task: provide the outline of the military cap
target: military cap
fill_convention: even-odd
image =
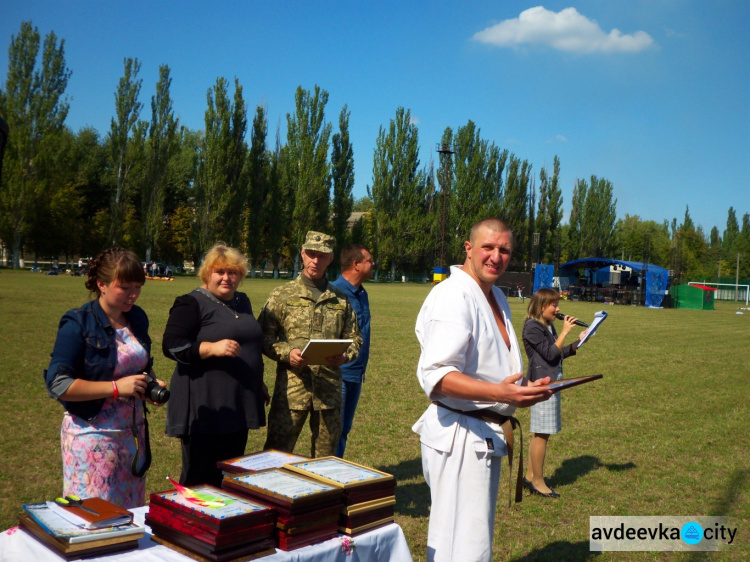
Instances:
[[[333,236],[324,233],[313,231],[307,231],[306,238],[302,248],[304,250],[309,250],[324,253],[334,253],[334,248],[335,240]]]

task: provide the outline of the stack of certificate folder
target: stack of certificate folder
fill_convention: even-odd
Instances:
[[[146,523],[151,527],[153,540],[195,559],[222,562],[239,558],[246,560],[275,553],[274,526],[276,514],[273,509],[248,499],[208,485],[201,485],[190,488],[191,492],[209,500],[207,505],[201,505],[187,498],[176,490],[172,490],[151,494]]]
[[[67,560],[106,555],[127,550],[137,549],[139,539],[144,536],[145,530],[142,526],[131,523],[93,529],[87,529],[72,523],[51,509],[47,503],[22,505],[23,511],[19,517],[19,524],[21,528],[61,557]],[[83,500],[85,505],[90,500]]]
[[[338,521],[341,508],[341,489],[337,487],[289,471],[284,468],[274,468],[241,474],[231,474],[224,477],[222,486],[226,488],[273,507],[278,513],[276,524],[276,540],[279,549],[288,551],[336,537],[338,533]]]
[[[322,457],[322,458],[286,464],[286,469],[338,488],[342,491],[342,506],[339,519],[339,531],[344,534],[355,535],[392,522],[394,517],[395,495],[396,480],[393,476],[384,472],[335,457]]]

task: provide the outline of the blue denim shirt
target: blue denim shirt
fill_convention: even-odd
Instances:
[[[65,374],[73,378],[95,381],[112,381],[117,360],[117,349],[114,329],[111,325],[98,300],[94,299],[79,308],[70,310],[60,320],[55,344],[49,368],[44,371],[45,384],[51,397],[58,399],[68,412],[89,421],[98,414],[105,400],[101,399],[86,401],[64,401],[51,392],[53,382],[58,374]],[[146,313],[139,307],[133,306],[130,312],[126,314],[131,332],[144,347],[150,358],[151,340],[148,334],[149,323]]]
[[[342,379],[348,382],[364,382],[364,376],[369,358],[370,338],[370,321],[371,321],[368,295],[363,285],[359,289],[354,286],[342,276],[331,283],[337,288],[344,292],[352,307],[356,314],[358,323],[363,341],[360,347],[358,357],[353,361],[346,364],[341,367]]]

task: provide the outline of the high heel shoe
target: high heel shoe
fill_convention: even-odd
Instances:
[[[538,495],[542,497],[556,499],[560,497],[560,494],[556,493],[552,488],[550,493],[544,493],[540,491],[535,487],[533,483],[529,482],[528,488],[532,495]]]
[[[526,489],[530,489],[530,486],[532,486],[532,482],[525,477],[523,477],[522,484],[523,488]]]

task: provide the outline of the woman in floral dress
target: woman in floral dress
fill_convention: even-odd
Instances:
[[[67,312],[61,319],[49,369],[45,371],[45,380],[50,396],[60,401],[66,410],[61,429],[61,443],[63,466],[63,495],[72,494],[82,498],[99,497],[126,508],[145,504],[145,471],[148,467],[145,450],[144,400],[154,404],[143,395],[152,372],[150,352],[151,340],[148,334],[148,319],[144,311],[135,304],[146,278],[138,257],[132,252],[119,248],[109,248],[92,262],[85,285],[96,298],[80,307]]]

